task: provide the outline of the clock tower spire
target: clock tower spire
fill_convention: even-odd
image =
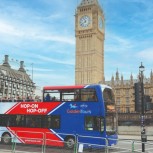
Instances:
[[[98,0],[82,0],[80,4],[80,6],[91,5],[89,4],[94,4],[98,5]]]
[[[105,33],[104,20],[104,16],[103,11],[100,6],[98,2],[98,0],[82,0],[80,4],[78,5],[77,10],[75,16],[75,26],[76,46],[76,54],[75,75],[75,83],[78,84],[90,84],[102,82],[104,81],[104,39]]]

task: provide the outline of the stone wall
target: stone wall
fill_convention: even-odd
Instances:
[[[118,126],[118,134],[121,135],[141,135],[141,127],[139,126]],[[153,137],[153,126],[147,126],[149,127],[145,127],[146,131],[147,136],[148,135],[152,135]]]

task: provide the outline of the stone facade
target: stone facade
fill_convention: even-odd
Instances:
[[[22,61],[20,62],[20,66],[18,70],[12,69],[9,63],[8,55],[5,55],[4,63],[1,65],[0,66],[0,99],[7,100],[14,98],[25,98],[33,96],[34,90],[35,90],[35,86],[33,82],[29,76],[26,72],[24,68],[24,62]]]
[[[105,34],[104,19],[104,15],[102,10],[97,0],[83,0],[77,8],[75,16],[75,24],[76,44],[76,53],[75,82],[77,84],[86,84],[97,83],[104,79],[104,40]]]
[[[123,113],[131,113],[135,112],[135,108],[134,95],[135,91],[134,90],[134,83],[138,82],[139,80],[139,78],[135,79],[133,79],[133,75],[130,76],[129,80],[124,80],[123,75],[120,78],[119,73],[117,69],[115,79],[114,76],[112,76],[111,81],[105,81],[105,85],[106,84],[110,86],[114,89],[116,105],[118,112]],[[149,95],[153,100],[153,74],[151,70],[150,77],[151,78],[145,78],[144,76],[144,94],[147,95]]]

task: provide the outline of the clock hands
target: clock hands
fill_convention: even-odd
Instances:
[[[80,21],[80,25],[83,27],[87,27],[90,23],[90,17],[86,15],[82,17],[81,17]]]

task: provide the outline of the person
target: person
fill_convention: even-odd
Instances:
[[[36,125],[36,123],[34,119],[32,119],[30,125],[31,127],[35,127]]]
[[[49,93],[48,93],[45,98],[46,103],[47,102],[51,101],[51,97]]]
[[[26,119],[26,126],[29,127],[35,127],[36,126],[36,122],[35,122],[34,118],[30,118],[30,117]]]
[[[56,99],[55,95],[53,98],[52,96],[52,101],[55,101]]]
[[[77,94],[74,100],[74,101],[78,101],[80,98],[79,97],[79,93],[78,96]]]
[[[96,96],[97,95],[93,94],[88,98],[88,101],[96,101],[97,99],[96,100]]]

